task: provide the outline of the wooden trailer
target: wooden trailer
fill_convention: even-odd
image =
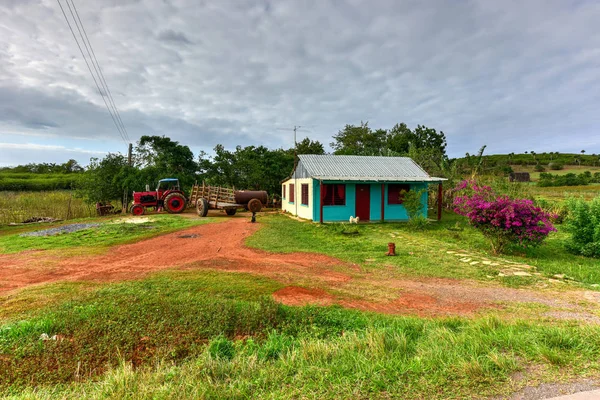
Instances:
[[[210,209],[220,209],[225,210],[226,214],[232,216],[236,214],[237,209],[244,208],[254,213],[259,212],[267,201],[267,193],[264,191],[239,191],[229,188],[208,186],[203,183],[201,186],[197,184],[193,186],[189,201],[189,204],[196,207],[196,211],[200,217],[205,217]]]

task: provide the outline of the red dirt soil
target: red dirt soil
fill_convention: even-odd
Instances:
[[[369,311],[398,314],[417,314],[427,316],[456,314],[461,315],[470,314],[482,308],[497,307],[493,301],[533,301],[546,302],[548,298],[518,290],[499,288],[489,288],[454,280],[428,279],[400,280],[376,279],[361,271],[358,267],[324,255],[308,253],[274,254],[244,247],[244,240],[260,228],[260,224],[251,224],[247,218],[232,217],[221,223],[207,224],[131,244],[118,246],[101,255],[67,257],[51,251],[22,252],[18,254],[0,255],[0,294],[33,285],[61,281],[114,281],[140,278],[151,272],[170,268],[191,269],[203,269],[242,272],[266,276],[281,282],[288,286],[272,294],[276,300],[289,305],[317,304],[322,305],[339,304],[346,307]],[[336,297],[322,289],[336,289],[350,287],[354,287],[351,291],[360,296],[364,286],[377,287],[385,292],[398,295],[397,299],[387,302],[376,302],[365,300],[350,300]],[[313,288],[309,289],[298,286],[308,286]]]

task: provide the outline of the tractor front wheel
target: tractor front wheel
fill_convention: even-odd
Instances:
[[[186,206],[186,199],[182,194],[178,193],[171,193],[165,198],[164,203],[167,212],[172,213],[180,213],[184,211]]]
[[[209,207],[208,201],[204,198],[201,198],[197,200],[196,204],[196,208],[198,216],[202,217],[206,217],[208,213]]]
[[[236,214],[237,209],[233,208],[229,208],[231,209],[226,209],[225,211],[228,216],[232,216]]]
[[[138,204],[131,206],[131,211],[132,215],[139,216],[145,214],[145,207],[139,204]]]

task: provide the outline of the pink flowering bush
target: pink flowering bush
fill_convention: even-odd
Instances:
[[[512,199],[508,196],[496,194],[491,187],[479,185],[474,181],[462,181],[454,190],[458,193],[453,202],[455,212],[468,218],[471,225],[481,231],[486,238],[490,240],[494,254],[501,253],[507,245],[511,244],[523,247],[540,245],[550,232],[557,230],[549,220],[554,216],[535,206],[531,200],[523,199]]]

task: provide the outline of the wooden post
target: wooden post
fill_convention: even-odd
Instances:
[[[381,187],[381,222],[384,222],[384,218],[385,200],[385,184],[382,184]]]
[[[320,222],[322,225],[323,221],[323,184],[321,180],[320,183],[320,193],[319,198],[320,216]]]
[[[443,190],[443,186],[441,181],[438,185],[438,197],[437,220],[440,221],[442,217],[442,210]]]

